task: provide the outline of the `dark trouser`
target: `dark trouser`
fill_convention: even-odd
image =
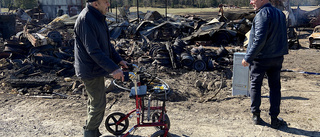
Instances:
[[[269,95],[270,106],[269,115],[272,116],[278,116],[280,112],[281,93],[280,90],[281,90],[280,75],[281,70],[283,61],[284,60],[283,56],[279,57],[264,59],[257,59],[252,62],[254,63],[250,65],[250,69],[251,87],[250,93],[251,99],[251,112],[254,113],[260,113],[261,97],[261,88],[263,80],[265,74],[267,74],[269,89],[270,90]]]
[[[87,110],[88,117],[86,122],[86,126],[85,129],[88,130],[97,130],[99,127],[103,119],[105,112],[106,103],[105,86],[104,81],[104,77],[99,77],[97,78],[96,78],[88,80],[83,80],[88,95]]]

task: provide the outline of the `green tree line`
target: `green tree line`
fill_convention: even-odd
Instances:
[[[170,8],[182,8],[189,7],[200,8],[217,7],[221,4],[228,5],[232,5],[240,7],[245,7],[249,6],[249,1],[251,0],[109,0],[111,4],[111,7],[115,7],[117,6],[119,7],[127,5],[130,6],[135,6],[139,5],[139,7],[164,7],[166,6]],[[38,0],[0,0],[2,7],[8,8],[11,7],[26,9],[35,8],[38,4]],[[305,6],[313,6],[318,5],[320,4],[320,0],[290,0],[290,4],[293,6],[298,6],[296,5]],[[277,0],[272,0],[275,1],[279,1]]]
[[[14,9],[18,8],[25,9],[30,9],[36,7],[38,4],[38,0],[0,0],[2,8],[12,8]]]

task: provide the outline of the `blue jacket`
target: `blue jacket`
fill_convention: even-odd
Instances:
[[[106,22],[106,18],[103,14],[93,7],[87,4],[86,8],[83,9],[79,15],[74,26],[75,40],[74,54],[75,60],[74,64],[76,75],[82,79],[89,79],[102,76],[105,76],[120,68],[117,64],[123,59],[119,55],[115,50],[113,46],[110,42],[110,37],[108,27]]]
[[[254,59],[258,59],[271,58],[282,56],[289,53],[288,52],[287,37],[287,33],[286,18],[282,11],[274,7],[269,3],[267,3],[261,7],[259,12],[256,15],[253,21],[250,34],[249,41],[246,54],[244,59],[251,64]]]

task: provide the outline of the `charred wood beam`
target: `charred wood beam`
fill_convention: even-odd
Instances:
[[[42,73],[40,72],[36,72],[28,75],[29,77],[34,76],[40,75]]]
[[[29,33],[29,30],[28,32],[27,25],[28,25],[27,23],[24,27],[23,34],[24,32],[24,37],[26,37],[34,47],[45,45],[47,45],[49,43],[46,37],[38,33]]]
[[[0,52],[0,59],[7,58],[9,57],[11,53],[5,52]]]
[[[39,65],[44,66],[54,66],[56,65],[67,68],[72,68],[73,66],[73,62],[72,62],[65,60],[61,59],[51,56],[40,53],[35,53],[31,58],[33,62]]]
[[[32,65],[27,65],[19,69],[15,72],[14,73],[13,75],[16,76],[21,73],[25,71],[26,71],[32,67]]]
[[[34,47],[43,46],[41,45],[46,45],[48,44],[48,40],[46,39],[47,38],[38,33],[33,33],[29,34],[31,33],[27,33],[25,34],[27,38],[31,43]]]
[[[176,63],[176,54],[175,56],[174,52],[172,48],[172,46],[168,41],[166,44],[166,47],[169,53],[170,58],[172,65],[172,66],[174,69],[178,68],[177,64]]]
[[[46,85],[55,84],[55,79],[53,78],[34,77],[33,78],[21,79],[12,78],[7,80],[8,83],[13,87],[35,87],[42,86]]]

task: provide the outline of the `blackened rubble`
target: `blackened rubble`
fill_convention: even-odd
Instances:
[[[170,74],[179,75],[193,71],[196,73],[201,72],[219,71],[230,72],[234,52],[243,51],[245,38],[245,34],[250,30],[250,19],[242,18],[238,18],[235,20],[228,20],[225,16],[222,23],[217,19],[206,20],[195,16],[184,16],[171,15],[164,17],[154,10],[153,12],[141,13],[139,19],[129,16],[124,19],[114,19],[115,15],[111,13],[107,16],[112,42],[117,50],[126,61],[138,64],[153,72],[161,72]],[[77,16],[70,17],[67,15],[63,15],[47,23],[42,22],[37,18],[30,16],[31,20],[25,21],[19,16],[14,16],[17,20],[17,24],[22,24],[16,33],[9,38],[5,36],[1,43],[0,62],[1,73],[0,78],[3,88],[1,92],[10,91],[6,89],[14,88],[10,92],[23,94],[31,96],[37,95],[39,96],[54,95],[61,98],[70,97],[81,97],[84,86],[74,75],[73,60],[73,46],[74,42],[73,35],[73,26]],[[253,13],[245,13],[247,17]],[[18,12],[25,16],[22,10]],[[202,87],[207,88],[203,83]],[[230,74],[227,78],[231,78]]]

